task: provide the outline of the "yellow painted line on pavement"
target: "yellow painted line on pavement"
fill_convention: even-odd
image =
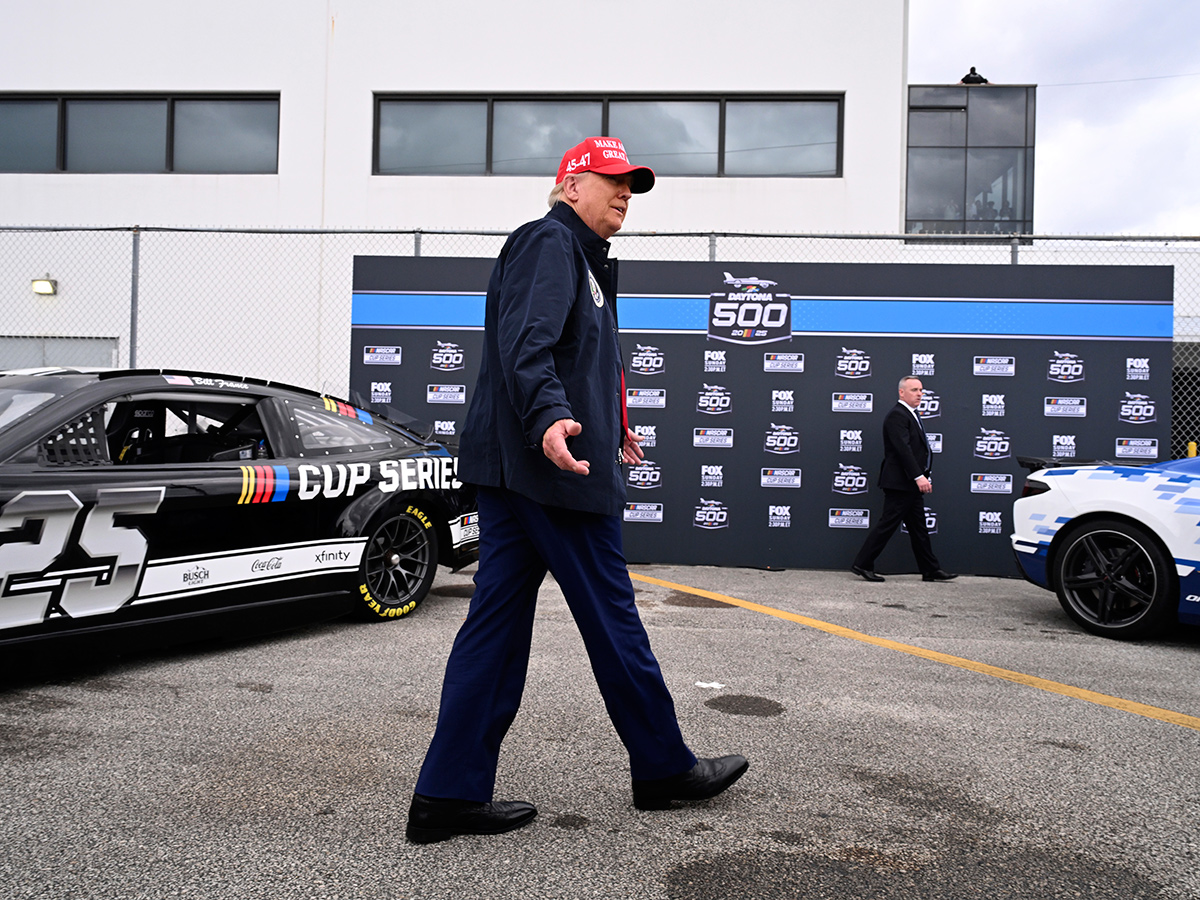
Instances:
[[[630,572],[631,579],[710,599],[793,622],[837,636],[915,656],[932,661],[961,668],[1045,691],[1200,731],[1200,717],[1193,716],[1120,698],[951,655],[870,635],[830,623],[698,588]]]

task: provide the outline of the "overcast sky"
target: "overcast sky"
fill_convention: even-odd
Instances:
[[[1034,229],[1042,234],[1133,234],[1200,235],[1200,1],[1179,0],[910,0],[908,80],[912,84],[956,83],[972,65],[992,83],[1036,84],[1037,102]]]

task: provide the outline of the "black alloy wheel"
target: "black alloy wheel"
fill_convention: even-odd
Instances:
[[[362,604],[359,608],[360,616],[374,621],[397,618],[411,613],[427,595],[436,573],[438,557],[437,535],[429,515],[410,505],[405,512],[385,514],[377,520],[371,530],[360,570],[358,593]]]
[[[1115,638],[1132,639],[1150,636],[1162,630],[1178,602],[1177,576],[1170,559],[1153,536],[1142,528],[1120,520],[1094,520],[1071,528],[1063,537],[1054,565],[1056,591],[1062,607],[1075,622],[1091,633]]]

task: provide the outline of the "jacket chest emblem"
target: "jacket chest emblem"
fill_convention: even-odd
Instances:
[[[604,297],[598,282],[590,269],[587,272],[590,290],[594,304],[598,307],[603,307],[604,303]]]

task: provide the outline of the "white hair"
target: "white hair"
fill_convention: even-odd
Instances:
[[[920,380],[919,376],[913,375],[906,375],[899,380],[898,385],[899,391],[904,389],[905,382],[916,380],[918,381]]]

